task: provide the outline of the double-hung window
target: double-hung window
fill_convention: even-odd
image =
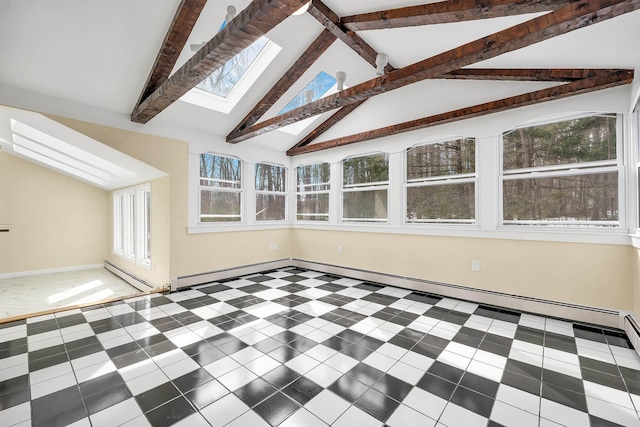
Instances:
[[[416,146],[406,150],[406,206],[405,221],[409,223],[452,223],[471,224],[475,223],[476,213],[476,152],[474,139],[465,138],[449,141]]]
[[[296,172],[297,180],[296,203],[296,219],[299,221],[329,221],[330,176],[330,163],[316,163],[297,167]]]
[[[503,134],[502,193],[503,225],[549,225],[614,227],[620,225],[619,212],[620,179],[622,168],[622,162],[616,114],[606,115],[593,115],[560,122],[519,128]]]
[[[151,224],[150,220],[151,210],[151,189],[149,183],[117,191],[113,193],[113,252],[141,265],[150,266],[151,256]]]
[[[256,214],[256,221],[286,221],[286,216],[287,195],[286,190],[286,169],[282,166],[263,163],[258,163],[255,167]]]
[[[242,178],[242,162],[236,158],[205,153],[200,155],[200,222],[242,222],[243,197]]]
[[[369,155],[344,159],[342,163],[343,182],[342,193],[342,221],[347,222],[388,222],[389,159],[388,153],[377,153]]]

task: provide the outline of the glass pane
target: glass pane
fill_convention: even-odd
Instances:
[[[595,174],[542,178],[533,178],[503,181],[503,204],[505,220],[538,221],[618,221],[618,177],[617,172]]]
[[[329,184],[330,178],[330,163],[318,163],[316,164],[306,165],[297,167],[297,178],[298,192],[311,191],[318,191],[329,190],[330,186]]]
[[[503,135],[504,145],[504,170],[570,164],[604,160],[616,159],[616,116],[593,116],[544,125],[514,130]]]
[[[235,158],[208,154],[200,154],[200,177],[205,179],[200,179],[200,185],[214,187],[241,188],[241,161]]]
[[[345,159],[343,162],[343,184],[346,186],[356,184],[379,182],[383,182],[388,181],[388,170],[389,168],[388,155],[383,153],[368,156]]]
[[[285,220],[286,206],[286,195],[261,194],[256,194],[256,221],[278,221]]]
[[[201,222],[218,222],[241,221],[241,192],[219,192],[215,191],[201,190],[201,201],[200,218]]]
[[[331,89],[337,82],[335,78],[324,72],[320,72],[317,76],[294,97],[278,114],[279,115],[287,112],[306,104],[305,91],[310,89],[313,93],[312,101],[315,101],[319,99]]]
[[[267,37],[261,37],[248,47],[231,59],[220,68],[215,71],[208,76],[200,83],[196,87],[221,97],[226,97],[241,78],[250,67],[259,54],[269,41]]]
[[[286,175],[284,167],[280,166],[258,163],[255,168],[255,188],[259,191],[275,191],[282,192],[286,191]]]
[[[297,197],[297,220],[320,221],[328,221],[329,207],[329,193],[323,193],[321,194],[308,194],[310,195],[300,194]]]
[[[150,260],[150,237],[151,231],[150,214],[151,210],[150,201],[150,192],[145,190],[144,195],[144,206],[145,208],[144,217],[145,233],[143,258],[146,260]]]
[[[357,219],[364,220],[368,219],[385,220],[388,218],[387,213],[387,189],[382,190],[348,192],[343,192],[343,219],[347,220],[352,219]]]
[[[475,173],[475,139],[460,139],[441,143],[424,145],[412,148],[407,151],[407,180],[451,175]]]
[[[475,182],[468,183],[414,187],[407,188],[407,221],[434,220],[464,220],[475,219]]]

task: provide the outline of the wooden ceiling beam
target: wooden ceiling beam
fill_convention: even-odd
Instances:
[[[477,62],[485,60],[582,28],[640,9],[640,0],[579,0],[552,12],[424,60],[320,99],[273,118],[254,125],[227,137],[227,142],[236,143],[320,114],[358,102],[379,94],[460,69]]]
[[[142,92],[136,104],[137,105],[157,89],[160,84],[167,80],[180,55],[195,24],[207,1],[208,0],[182,0],[178,8],[160,49]]]
[[[456,70],[433,78],[436,79],[450,79],[492,81],[519,81],[542,82],[564,82],[573,81],[596,76],[604,70],[600,69],[501,69],[467,68],[466,69]]]
[[[597,76],[575,81],[561,85],[503,99],[460,109],[436,115],[376,129],[301,147],[296,146],[287,151],[288,156],[293,156],[337,147],[394,135],[402,133],[473,118],[526,106],[582,94],[631,83],[633,79],[633,70],[611,70],[598,74]]]
[[[225,64],[225,63],[272,29],[305,4],[305,0],[253,0],[242,12],[208,42],[178,70],[165,81],[152,93],[138,104],[132,113],[131,120],[138,123],[146,123],[198,84],[208,75]]]
[[[335,13],[320,0],[313,0],[307,12],[317,20],[337,38],[343,42],[371,65],[376,68],[376,58],[378,53],[365,41],[356,33],[346,28],[342,25],[341,20]],[[394,67],[387,65],[386,71],[392,71]]]
[[[353,31],[370,30],[439,24],[492,18],[551,11],[567,5],[578,0],[465,0],[451,1],[440,2],[361,14],[342,17],[341,22],[344,27]]]
[[[232,134],[256,123],[291,86],[295,82],[301,77],[334,42],[336,38],[329,30],[325,29],[312,43],[307,49],[280,79],[235,128],[231,133]]]

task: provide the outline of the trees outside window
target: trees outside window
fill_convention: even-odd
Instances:
[[[474,139],[465,138],[450,141],[421,145],[408,149],[406,153],[406,212],[405,221],[412,223],[475,223],[476,153]]]
[[[242,222],[242,200],[243,196],[242,181],[242,165],[240,159],[204,153],[199,156],[200,166],[200,222]]]
[[[296,219],[299,221],[329,221],[330,174],[330,163],[316,163],[314,164],[300,166],[296,168],[296,178],[297,182],[296,195]]]
[[[595,226],[619,226],[619,176],[622,165],[617,152],[617,115],[595,115],[560,122],[516,129],[505,133],[503,137],[503,172],[502,177],[503,223],[509,225],[554,225]]]
[[[286,204],[287,200],[286,185],[286,169],[282,166],[274,165],[263,163],[258,163],[255,167],[256,212],[256,221],[282,221],[286,220]]]
[[[388,222],[389,157],[387,153],[379,153],[370,155],[345,159],[342,163],[343,180],[342,197],[342,220],[346,222],[352,221],[375,222]]]

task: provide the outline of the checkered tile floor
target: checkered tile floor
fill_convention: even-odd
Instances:
[[[0,325],[0,426],[45,426],[165,426],[177,423],[186,426],[360,426],[519,426],[640,426],[640,360],[623,334],[555,320],[316,272],[290,268],[202,286],[177,293],[139,298]]]

